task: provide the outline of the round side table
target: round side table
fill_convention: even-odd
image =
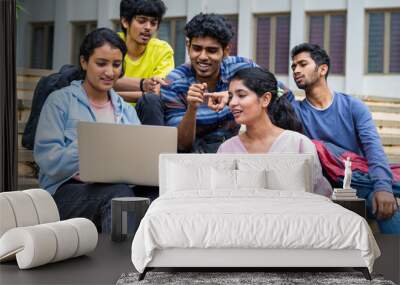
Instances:
[[[117,198],[113,198],[111,204],[111,216],[112,220],[111,227],[111,237],[112,241],[122,241],[126,239],[128,233],[134,235],[138,228],[141,220],[144,216],[150,204],[150,199],[141,197],[121,197]],[[132,214],[128,215],[130,211]],[[128,219],[130,223],[128,226]]]

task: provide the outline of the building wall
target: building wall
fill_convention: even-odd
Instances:
[[[366,10],[371,9],[400,9],[400,0],[339,0],[331,1],[309,0],[219,0],[164,0],[168,8],[165,18],[182,17],[191,18],[199,12],[213,12],[228,15],[238,15],[238,55],[251,58],[255,58],[255,15],[274,13],[290,13],[290,47],[307,40],[307,12],[347,11],[345,69],[345,75],[331,75],[328,80],[332,89],[360,96],[367,96],[400,98],[400,74],[387,74],[371,75],[365,73],[366,55]],[[23,0],[22,3],[28,12],[22,14],[18,22],[17,49],[17,65],[28,67],[30,62],[31,31],[30,24],[35,22],[48,21],[54,21],[53,69],[57,69],[62,65],[71,61],[72,50],[72,26],[73,22],[97,21],[97,25],[113,28],[113,21],[119,20],[119,0]],[[279,79],[288,84],[290,88],[296,89],[289,66],[287,75],[278,75]]]

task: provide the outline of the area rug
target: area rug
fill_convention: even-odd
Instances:
[[[196,284],[231,285],[261,284],[274,285],[280,284],[288,285],[307,284],[350,285],[359,284],[396,285],[393,281],[384,280],[382,276],[378,275],[372,275],[373,281],[366,280],[361,272],[148,272],[144,280],[138,281],[139,273],[132,273],[122,274],[116,284],[119,285],[139,285],[154,284],[161,285],[165,284],[176,285]]]

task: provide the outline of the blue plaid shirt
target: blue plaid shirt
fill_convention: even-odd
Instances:
[[[172,82],[167,86],[161,87],[161,98],[165,106],[165,119],[166,125],[175,126],[179,125],[188,107],[187,96],[188,89],[192,84],[197,82],[195,77],[195,73],[190,64],[183,64],[171,72],[167,77]],[[240,126],[235,123],[233,116],[226,105],[220,112],[216,112],[208,108],[207,104],[202,104],[197,108],[196,125],[196,139],[200,138],[205,139],[209,138],[212,141],[222,141],[237,134]],[[240,69],[257,66],[252,60],[241,57],[231,56],[223,59],[220,69],[220,77],[217,83],[215,92],[227,91],[230,78]]]

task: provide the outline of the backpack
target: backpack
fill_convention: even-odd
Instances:
[[[37,126],[42,108],[47,98],[52,92],[67,86],[74,80],[81,79],[81,74],[80,70],[76,66],[67,64],[62,66],[58,72],[49,75],[41,78],[35,88],[32,101],[32,105],[31,112],[26,125],[22,138],[22,146],[29,150],[33,150]]]

